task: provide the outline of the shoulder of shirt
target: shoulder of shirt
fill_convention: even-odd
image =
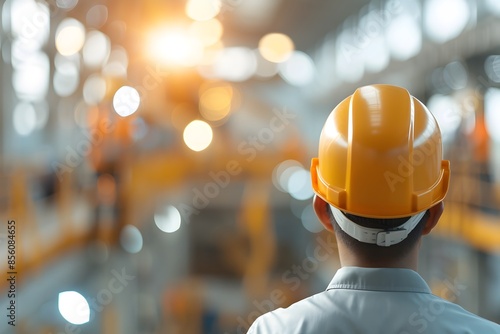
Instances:
[[[440,300],[448,305],[448,313],[452,316],[456,317],[456,319],[463,321],[472,328],[475,328],[487,330],[495,330],[487,333],[500,333],[500,324],[497,323],[484,318],[463,308],[463,307],[457,304],[441,298],[437,296],[433,295],[436,299]]]
[[[318,293],[297,302],[286,308],[280,308],[264,314],[257,318],[250,328],[247,334],[295,333],[300,333],[300,328],[307,326],[304,322],[308,317],[306,310],[301,310],[300,315],[294,311],[303,304],[322,295],[324,293]],[[449,323],[457,325],[459,323],[465,325],[464,330],[468,328],[476,332],[485,333],[500,334],[500,324],[490,321],[464,309],[459,305],[434,295],[430,295],[435,301],[446,305],[446,313]],[[442,318],[441,320],[447,321]]]
[[[297,308],[322,295],[325,294],[325,291],[321,292],[298,301],[285,308],[280,308],[261,315],[254,322],[247,333],[252,334],[288,333],[291,334],[300,332],[300,328],[304,325],[305,315],[304,310],[301,310],[300,316],[293,313]]]

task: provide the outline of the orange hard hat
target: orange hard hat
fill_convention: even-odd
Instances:
[[[318,157],[312,160],[311,173],[313,189],[317,195],[339,210],[356,215],[373,218],[394,218],[411,216],[424,211],[443,200],[447,192],[450,178],[449,161],[442,159],[442,149],[441,134],[437,121],[422,102],[410,95],[406,89],[396,86],[379,84],[358,88],[353,94],[342,101],[330,114],[323,128],[320,139]]]

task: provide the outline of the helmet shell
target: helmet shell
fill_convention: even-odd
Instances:
[[[359,88],[336,107],[327,118],[320,137],[318,157],[313,159],[311,168],[312,184],[316,194],[335,207],[343,211],[360,216],[376,218],[395,218],[413,215],[429,208],[443,200],[447,192],[450,178],[449,161],[442,160],[442,147],[441,134],[437,121],[424,104],[409,94],[405,88],[389,85],[372,85]]]

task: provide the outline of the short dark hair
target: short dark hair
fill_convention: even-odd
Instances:
[[[417,225],[404,240],[399,243],[387,247],[361,242],[353,238],[343,231],[335,220],[330,210],[329,211],[330,219],[334,228],[335,233],[338,239],[344,244],[353,252],[367,261],[374,262],[382,261],[385,259],[398,259],[408,254],[413,248],[421,237],[422,232],[429,217],[429,211],[427,211]],[[344,213],[346,217],[357,224],[365,227],[385,229],[397,227],[405,223],[410,217],[406,217],[389,219],[368,218],[350,214]]]

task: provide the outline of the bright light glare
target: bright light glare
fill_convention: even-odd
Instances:
[[[466,0],[427,0],[424,5],[424,17],[423,22],[424,28],[428,36],[434,41],[439,43],[443,43],[456,37],[463,31],[467,24],[471,15],[469,6]]]
[[[215,19],[211,19],[206,21],[196,21],[191,24],[189,28],[189,32],[191,36],[198,39],[204,46],[208,46],[216,44],[220,39],[222,35],[223,31],[223,27],[219,20]]]
[[[122,230],[120,234],[120,241],[121,245],[127,253],[135,254],[141,251],[143,246],[143,240],[142,235],[138,228],[132,225],[126,225]]]
[[[294,49],[294,44],[290,37],[284,34],[280,33],[271,33],[262,37],[259,43],[259,50],[261,54],[266,60],[277,63],[282,62],[288,59],[291,55]]]
[[[180,228],[181,224],[181,216],[178,210],[173,206],[169,205],[161,212],[154,215],[154,220],[157,227],[162,231],[167,233],[171,233],[175,232]]]
[[[67,56],[72,55],[80,51],[84,44],[85,40],[85,29],[82,23],[72,18],[65,18],[59,25],[56,32],[56,48],[61,55]]]
[[[257,67],[257,61],[254,53],[249,48],[243,47],[230,47],[222,50],[217,56],[213,66],[215,76],[221,79],[237,82],[246,80],[254,75]]]
[[[422,45],[422,35],[420,27],[415,18],[409,14],[405,14],[397,17],[390,22],[386,31],[386,35],[387,45],[392,55],[395,59],[403,61],[411,58],[419,53]]]
[[[485,120],[486,128],[492,139],[496,142],[500,142],[500,131],[499,133],[500,125],[500,89],[496,88],[489,88],[485,94]]]
[[[19,102],[16,106],[14,110],[13,117],[13,123],[15,131],[22,136],[27,136],[35,130],[37,122],[37,119],[35,109],[31,103],[23,102]]]
[[[187,16],[194,20],[199,21],[203,21],[211,19],[218,15],[220,11],[222,4],[220,0],[188,0],[185,9]]]
[[[202,42],[197,38],[189,34],[186,30],[179,27],[167,27],[158,30],[150,35],[147,47],[151,58],[168,66],[182,66],[191,67],[196,65],[202,60],[204,51]]]
[[[64,318],[64,319],[73,324],[78,325],[84,324],[90,321],[90,309],[88,301],[79,293],[75,291],[67,291],[59,293],[58,298],[58,308],[60,313]]]
[[[312,82],[314,78],[316,69],[313,61],[310,56],[300,51],[294,51],[290,57],[285,61],[279,64],[279,72],[283,79],[288,83],[295,86],[303,86],[308,84]]]
[[[199,120],[194,120],[185,127],[183,134],[183,138],[185,143],[191,150],[196,151],[201,151],[207,148],[210,144],[212,140],[213,136],[212,128],[206,122]]]
[[[117,114],[123,117],[126,117],[136,112],[140,104],[140,96],[138,92],[135,88],[128,86],[121,86],[116,92],[113,98],[113,106]]]
[[[223,85],[221,86],[209,88],[202,93],[200,97],[199,108],[200,106],[200,112],[205,119],[212,121],[217,121],[222,119],[226,117],[229,113],[231,109],[231,103],[233,95],[233,88],[229,85]]]

